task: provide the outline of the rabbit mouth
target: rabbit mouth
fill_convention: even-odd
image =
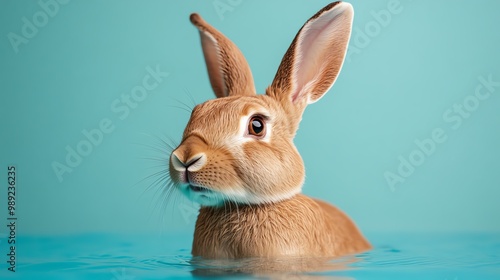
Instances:
[[[207,188],[203,187],[190,184],[189,185],[189,189],[194,192],[211,192],[211,190]]]

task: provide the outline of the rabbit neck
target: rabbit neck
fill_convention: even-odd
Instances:
[[[323,201],[310,198],[302,194],[297,194],[289,199],[274,203],[258,205],[243,205],[227,204],[222,207],[202,207],[197,220],[194,237],[192,255],[207,258],[225,258],[303,256],[332,257],[360,252],[370,248],[369,244],[348,216],[335,207]]]
[[[221,207],[202,207],[197,220],[193,245],[193,255],[211,258],[225,258],[286,255],[302,255],[301,251],[308,251],[304,247],[310,247],[311,244],[305,245],[303,240],[315,240],[313,246],[317,246],[317,237],[324,229],[323,214],[316,203],[311,199],[301,194],[298,194],[289,199],[275,203],[256,205],[246,205],[226,204]]]

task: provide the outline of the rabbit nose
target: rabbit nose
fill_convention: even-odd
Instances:
[[[206,143],[203,139],[196,135],[193,135],[186,138],[177,149],[173,151],[170,162],[173,169],[180,172],[194,172],[199,170],[206,164],[207,160],[207,156],[205,152],[207,149]]]
[[[177,155],[176,152],[172,153],[171,162],[174,169],[178,171],[185,172],[186,170],[190,172],[194,172],[199,170],[205,165],[207,158],[205,154],[204,153],[200,153],[193,156],[186,160],[180,159],[182,158]]]

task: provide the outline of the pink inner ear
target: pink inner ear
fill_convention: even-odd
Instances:
[[[338,20],[338,17],[342,15],[344,9],[340,8],[335,8],[325,12],[318,17],[307,22],[302,29],[298,38],[296,50],[296,55],[294,63],[293,79],[294,83],[292,98],[294,102],[303,98],[308,98],[309,91],[318,83],[327,82],[332,83],[327,87],[330,88],[334,81],[320,81],[319,78],[324,70],[328,67],[341,67],[336,65],[328,65],[333,60],[329,57],[337,55],[338,50],[332,49],[336,45],[332,42],[346,30],[343,27],[345,23],[343,20]],[[339,50],[344,52],[346,50]]]

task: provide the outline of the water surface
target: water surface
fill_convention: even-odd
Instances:
[[[349,256],[333,260],[311,258],[303,259],[247,259],[235,261],[228,260],[210,261],[191,258],[190,251],[192,233],[169,233],[154,235],[130,235],[92,234],[69,236],[22,236],[17,238],[16,265],[16,273],[8,272],[6,264],[7,256],[6,237],[1,239],[0,247],[3,257],[0,275],[1,279],[95,279],[118,280],[147,279],[188,279],[209,277],[245,279],[249,278],[272,279],[444,279],[500,279],[500,233],[489,233],[417,234],[413,233],[367,234],[375,249],[355,256]]]

